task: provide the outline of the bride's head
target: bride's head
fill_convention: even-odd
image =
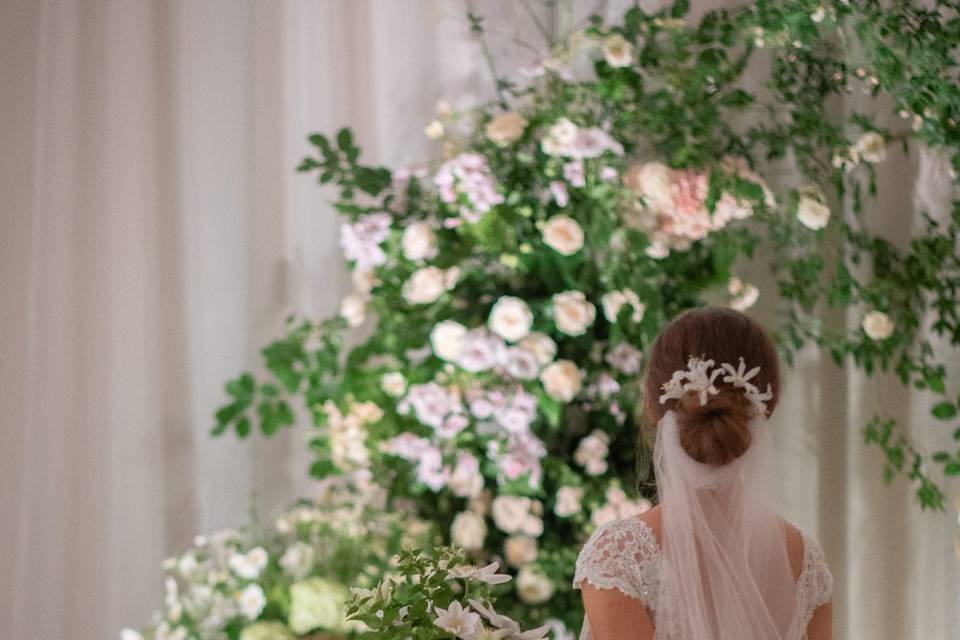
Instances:
[[[644,385],[645,411],[651,426],[659,422],[666,411],[673,410],[677,417],[681,445],[692,458],[705,464],[724,465],[741,456],[749,447],[751,439],[748,423],[755,410],[743,390],[717,379],[715,385],[719,393],[708,397],[704,405],[696,392],[688,392],[680,398],[659,402],[663,385],[670,380],[674,372],[686,370],[690,358],[710,359],[717,363],[730,363],[736,367],[742,357],[748,370],[760,366],[760,371],[750,382],[763,391],[769,383],[773,396],[766,404],[768,414],[773,412],[779,398],[779,366],[777,354],[770,337],[762,327],[742,313],[726,308],[706,308],[688,311],[678,316],[663,329],[650,348]]]

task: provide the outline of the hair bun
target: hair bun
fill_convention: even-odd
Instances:
[[[726,464],[743,455],[752,441],[748,425],[753,413],[753,407],[742,391],[722,384],[718,394],[709,396],[706,404],[701,404],[699,394],[691,391],[678,400],[674,410],[677,416],[681,446],[693,458],[701,463],[719,466]]]

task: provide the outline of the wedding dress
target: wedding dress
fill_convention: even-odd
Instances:
[[[662,541],[658,541],[650,526],[635,516],[598,527],[582,549],[577,561],[573,586],[578,589],[585,581],[600,589],[617,589],[646,608],[655,624],[655,640],[803,640],[813,612],[832,598],[833,580],[818,541],[802,531],[803,559],[799,578],[795,578],[788,559],[784,521],[769,509],[773,506],[773,443],[765,420],[757,417],[750,423],[752,442],[744,456],[722,467],[704,465],[690,458],[679,444],[676,417],[669,411],[660,424],[655,456],[663,514]],[[590,621],[585,618],[579,640],[591,640]]]

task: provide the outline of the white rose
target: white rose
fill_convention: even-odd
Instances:
[[[800,222],[805,226],[813,230],[817,230],[825,227],[828,223],[831,214],[830,210],[827,206],[816,200],[807,196],[801,196],[797,208],[797,216]]]
[[[515,342],[529,335],[533,320],[533,315],[528,306],[522,299],[510,296],[503,296],[493,305],[488,321],[489,328],[496,334],[508,341]]]
[[[619,34],[613,34],[604,39],[603,45],[603,51],[606,62],[613,67],[625,67],[631,65],[633,56],[633,46]]]
[[[452,288],[456,282],[456,276],[459,272],[456,268],[445,271],[434,266],[430,266],[419,269],[412,274],[402,287],[402,295],[409,304],[428,304],[436,301],[446,291]]]
[[[521,340],[518,346],[523,349],[533,354],[536,358],[539,365],[544,366],[552,362],[556,355],[557,351],[557,346],[553,339],[541,332],[535,332],[530,334]]]
[[[498,115],[494,118],[486,125],[485,132],[488,138],[493,142],[499,146],[506,146],[518,140],[522,135],[528,123],[526,119],[518,113],[514,112],[509,112]]]
[[[528,604],[541,604],[547,602],[552,596],[554,592],[554,585],[542,571],[534,566],[528,565],[520,569],[517,575],[516,582],[516,586],[517,592],[521,600]]]
[[[594,305],[587,300],[585,294],[579,291],[568,291],[553,295],[553,308],[554,318],[557,328],[565,334],[573,336],[583,335],[588,327],[593,323],[596,313]]]
[[[435,354],[440,358],[449,362],[455,362],[463,353],[465,337],[467,333],[466,327],[456,321],[446,320],[435,325],[430,334],[430,343]]]
[[[582,508],[582,500],[584,492],[583,488],[577,487],[564,486],[559,488],[557,492],[554,511],[558,517],[570,517],[580,512]]]
[[[425,223],[413,223],[404,230],[401,241],[403,254],[406,259],[413,261],[430,259],[436,256],[437,252],[436,236],[432,228]]]
[[[340,307],[340,316],[344,318],[350,327],[357,327],[364,323],[366,316],[366,302],[363,296],[357,293],[352,293],[343,298]]]
[[[438,139],[444,135],[444,125],[438,120],[433,120],[424,128],[424,132],[427,138],[433,140]]]
[[[457,514],[451,526],[451,537],[454,543],[459,546],[468,551],[473,551],[482,550],[487,532],[487,526],[483,517],[470,511],[465,511]]]
[[[120,640],[144,640],[142,634],[132,629],[126,628],[121,631],[120,636]]]
[[[584,234],[582,229],[576,221],[565,215],[555,215],[548,220],[542,230],[543,238],[545,243],[562,255],[569,256],[579,251],[584,246]]]
[[[381,380],[381,388],[389,395],[393,397],[398,397],[402,395],[406,389],[406,381],[402,373],[398,372],[391,372],[384,374]]]
[[[552,398],[561,402],[570,402],[579,392],[582,386],[583,374],[574,363],[568,360],[559,360],[545,367],[540,375],[540,380],[547,394]]]
[[[504,550],[508,565],[518,568],[536,560],[538,556],[538,546],[534,539],[527,536],[511,536],[505,541]]]
[[[885,140],[881,134],[874,132],[866,132],[858,140],[854,148],[862,160],[873,163],[883,162],[887,156],[887,148]]]
[[[262,589],[258,584],[250,584],[241,591],[237,596],[239,607],[242,614],[249,620],[254,620],[260,616],[266,603],[266,599]]]
[[[603,307],[605,318],[612,323],[616,321],[623,306],[629,304],[633,309],[631,318],[634,323],[639,323],[642,319],[645,312],[645,305],[641,303],[637,294],[633,291],[628,289],[610,292],[604,295],[601,302]]]
[[[894,322],[887,314],[880,311],[872,311],[865,314],[862,321],[862,327],[867,336],[874,340],[879,341],[885,340],[891,336],[895,328]]]
[[[523,530],[525,522],[530,514],[531,500],[525,497],[513,496],[497,496],[493,501],[491,506],[492,516],[497,527],[507,533],[516,533]]]

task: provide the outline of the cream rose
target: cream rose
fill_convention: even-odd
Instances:
[[[416,261],[430,259],[436,256],[437,252],[436,236],[432,228],[428,225],[424,223],[413,223],[404,230],[401,241],[403,254],[405,258],[412,261]]]
[[[521,568],[518,573],[516,580],[516,588],[520,599],[528,604],[541,604],[546,602],[553,596],[555,588],[553,584],[545,574],[538,568],[532,565],[528,565]]]
[[[634,291],[627,289],[610,292],[604,295],[601,301],[605,318],[612,323],[616,322],[623,305],[630,305],[633,309],[631,318],[634,323],[639,323],[642,319],[645,312],[645,305],[639,301],[639,297]]]
[[[510,296],[501,296],[494,305],[488,319],[488,325],[491,331],[510,342],[515,342],[524,338],[529,334],[533,320],[533,315],[528,306],[522,299]]]
[[[453,542],[457,545],[468,551],[473,551],[482,550],[487,532],[487,526],[483,517],[470,511],[465,511],[457,514],[451,526],[451,537]]]
[[[449,362],[455,362],[463,353],[465,337],[467,333],[466,327],[458,322],[450,320],[444,320],[434,326],[430,334],[430,344],[437,357]]]
[[[486,125],[485,132],[488,138],[493,142],[499,146],[507,146],[519,139],[522,135],[528,123],[528,122],[521,114],[514,112],[506,112],[495,117]]]
[[[607,63],[613,67],[623,67],[630,66],[633,60],[633,46],[620,34],[612,34],[604,39],[603,48],[604,57]]]
[[[862,320],[862,327],[864,331],[872,340],[881,341],[885,340],[893,334],[896,325],[886,313],[874,310],[865,314]]]
[[[409,304],[428,304],[436,301],[446,291],[450,289],[455,285],[459,270],[455,268],[446,271],[433,266],[417,269],[402,286],[402,295]]]
[[[517,535],[508,538],[505,543],[504,548],[505,556],[508,564],[517,568],[536,560],[538,556],[538,547],[537,543],[532,537]]]
[[[424,133],[428,139],[435,140],[441,138],[444,134],[444,125],[438,120],[432,120],[424,129]]]
[[[347,295],[341,302],[339,315],[344,318],[350,327],[357,327],[364,323],[366,316],[366,302],[363,296],[355,292]]]
[[[801,196],[797,208],[797,216],[800,222],[805,226],[813,230],[817,230],[823,228],[828,224],[831,214],[830,209],[825,205],[817,200],[807,196]]]
[[[584,234],[582,229],[576,221],[565,215],[555,215],[548,220],[542,230],[543,238],[545,243],[562,255],[569,256],[579,251],[584,246]]]
[[[497,527],[506,533],[517,533],[523,531],[526,521],[530,516],[531,500],[525,497],[501,495],[494,499],[491,506],[492,517]]]
[[[520,348],[532,353],[541,367],[551,363],[555,357],[557,352],[557,346],[553,339],[541,332],[533,332],[521,340],[518,345]]]
[[[379,280],[375,278],[373,269],[358,269],[351,272],[351,279],[355,292],[364,296],[368,296],[374,287],[380,284]]]
[[[658,209],[671,206],[673,197],[674,185],[670,168],[665,164],[658,162],[650,162],[640,165],[635,165],[629,168],[624,178],[624,183],[630,190],[644,198],[645,204],[648,208]]]
[[[596,313],[594,305],[587,300],[585,294],[580,291],[568,291],[553,295],[553,308],[554,318],[557,328],[565,334],[573,336],[583,335],[588,327],[593,323]]]
[[[575,364],[568,360],[559,360],[546,366],[540,374],[540,380],[547,394],[552,398],[561,402],[571,402],[582,388],[583,374]]]
[[[406,391],[406,381],[402,373],[398,372],[390,372],[385,374],[384,374],[381,380],[381,388],[389,395],[393,397],[399,397]]]
[[[734,277],[730,281],[728,285],[728,291],[732,297],[730,303],[730,307],[738,311],[743,312],[754,306],[759,298],[759,289],[754,285],[748,283],[744,283],[740,278]]]
[[[559,488],[556,495],[556,502],[554,508],[555,514],[560,517],[569,517],[575,515],[581,511],[582,507],[582,500],[584,492],[583,488],[577,487],[564,486]]]
[[[866,132],[858,140],[854,148],[861,159],[867,162],[874,163],[883,162],[887,156],[887,147],[885,139],[881,134],[874,132]]]

